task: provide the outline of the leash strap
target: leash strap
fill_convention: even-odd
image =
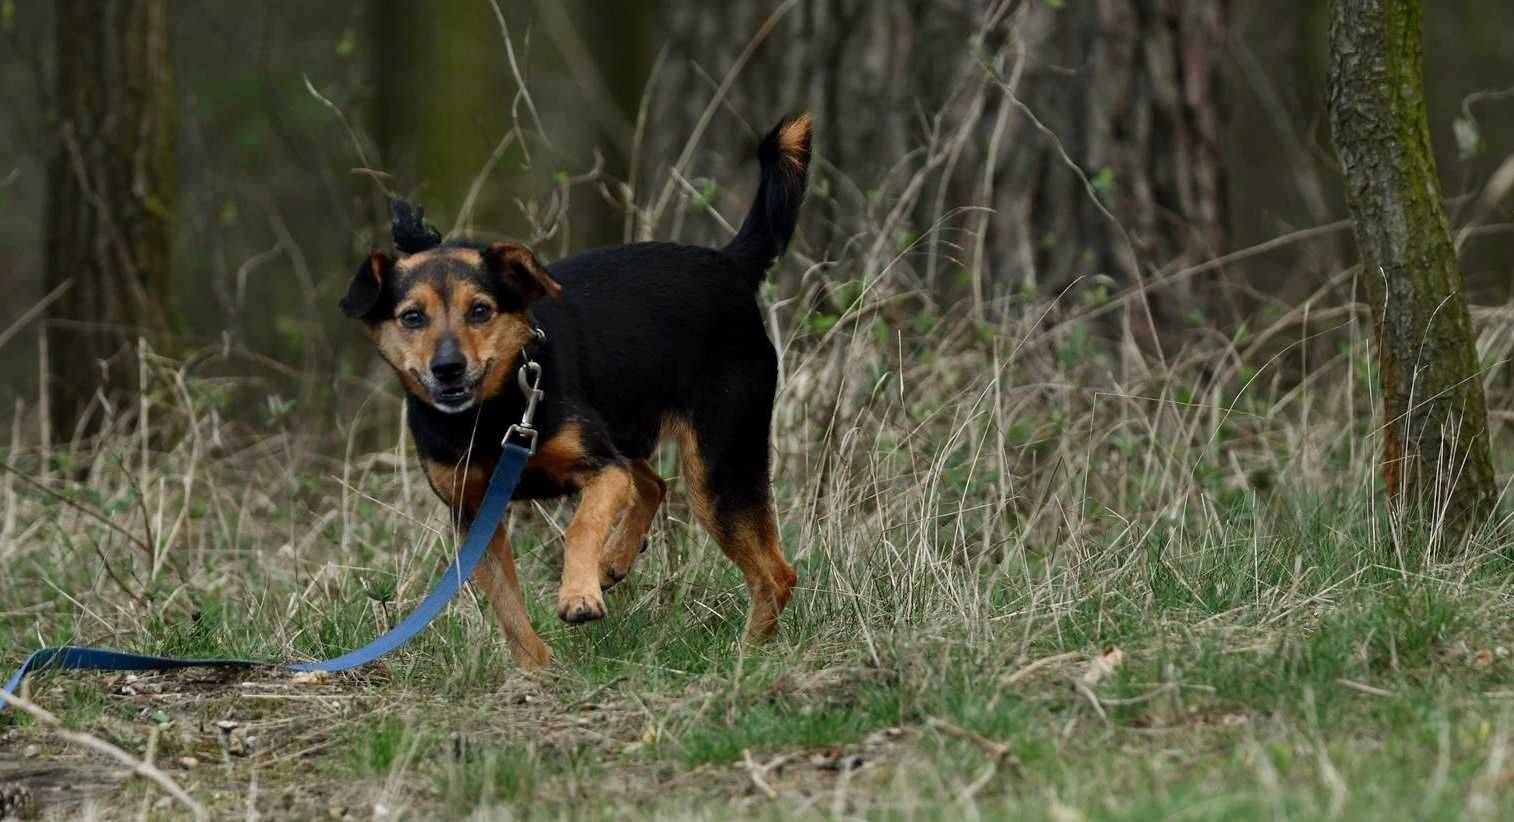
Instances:
[[[336,672],[351,669],[376,660],[404,644],[427,626],[461,590],[479,563],[496,531],[502,524],[511,498],[534,447],[534,437],[531,451],[507,439],[479,509],[460,549],[440,581],[404,620],[361,648],[329,660],[295,664],[284,664],[242,659],[196,659],[152,656],[79,646],[56,646],[43,648],[33,653],[4,685],[5,694],[13,694],[27,674],[41,670],[163,671],[191,667],[247,668],[276,667],[295,672],[321,671]],[[0,700],[0,713],[8,705]]]

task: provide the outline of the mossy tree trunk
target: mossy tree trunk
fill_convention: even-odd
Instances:
[[[169,329],[174,320],[171,268],[175,190],[174,125],[166,0],[60,0],[55,7],[54,46],[57,64],[53,151],[48,168],[44,247],[45,280],[49,290],[69,282],[68,291],[50,308],[47,329],[51,365],[48,380],[53,420],[67,431],[73,428],[103,382],[117,392],[131,385],[137,369],[119,356],[143,337],[160,349],[169,341]]]
[[[1399,510],[1434,521],[1443,514],[1450,535],[1461,534],[1483,522],[1493,508],[1496,492],[1487,436],[1487,418],[1473,331],[1432,154],[1422,83],[1422,13],[1419,0],[1333,0],[1330,34],[1329,107],[1334,143],[1345,174],[1347,202],[1352,217],[1375,322],[1375,340],[1383,401],[1383,475],[1391,502]]]

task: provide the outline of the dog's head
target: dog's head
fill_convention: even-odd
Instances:
[[[439,244],[397,260],[375,251],[359,267],[340,306],[347,315],[364,322],[373,341],[413,395],[445,413],[459,413],[496,395],[508,382],[514,361],[532,339],[528,307],[539,298],[560,296],[561,289],[525,245],[501,241],[485,247]]]

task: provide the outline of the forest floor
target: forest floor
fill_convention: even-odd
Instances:
[[[1042,584],[1046,568],[1007,586],[1041,587],[1027,608],[962,625],[947,600],[889,620],[857,620],[862,594],[827,568],[823,550],[812,553],[779,641],[749,654],[734,643],[744,603],[739,580],[709,548],[693,548],[687,569],[675,574],[655,555],[637,570],[633,587],[611,594],[611,618],[587,627],[561,627],[544,609],[535,615],[560,663],[539,679],[513,670],[482,608],[468,601],[419,642],[363,673],[315,680],[267,671],[44,676],[29,695],[67,724],[151,760],[216,817],[401,818],[495,814],[533,817],[878,815],[1021,818],[1400,818],[1507,817],[1514,809],[1514,759],[1510,755],[1514,632],[1504,562],[1489,560],[1401,569],[1370,560],[1376,547],[1337,510],[1282,508],[1237,514],[1159,556],[1131,551],[1073,585]],[[14,713],[0,725],[0,785],[28,784],[45,818],[191,815],[156,785]],[[249,634],[279,636],[291,626],[203,610],[191,625],[157,624],[141,637],[99,633],[88,640],[187,653],[247,647]],[[528,576],[537,592],[551,589],[550,562],[537,555]],[[330,606],[368,611],[372,601],[347,588]],[[24,606],[5,614],[11,625],[44,609]],[[916,573],[953,573],[947,558]],[[26,633],[13,630],[8,648],[24,648]]]
[[[265,671],[39,675],[26,698],[57,716],[60,727],[10,711],[0,716],[0,793],[26,787],[41,818],[191,818],[197,805],[217,818],[899,817],[1069,819],[1514,817],[1514,599],[1506,520],[1436,560],[1439,533],[1415,533],[1379,509],[1374,436],[1348,366],[1369,362],[1358,336],[1317,393],[1254,378],[1125,375],[1099,391],[1079,363],[1087,340],[1052,336],[1042,345],[1008,329],[960,355],[871,346],[793,358],[775,424],[776,488],[785,547],[801,577],[776,641],[754,650],[737,642],[747,603],[739,575],[691,521],[673,457],[660,461],[672,489],[645,556],[608,598],[607,620],[566,627],[552,613],[566,505],[521,509],[511,525],[534,622],[556,654],[556,667],[538,678],[514,670],[486,606],[469,592],[411,644],[362,672],[317,679]],[[432,583],[454,542],[393,416],[375,428],[312,435],[285,416],[254,425],[230,421],[244,386],[184,379],[170,369],[155,382],[148,416],[121,416],[80,472],[84,449],[44,451],[14,436],[0,484],[0,661],[13,666],[39,644],[66,641],[158,653],[311,660],[352,649],[407,612]],[[68,737],[71,728],[161,771],[150,779]]]

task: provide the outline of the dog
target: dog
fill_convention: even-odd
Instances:
[[[398,258],[376,251],[360,264],[339,307],[361,323],[406,390],[408,424],[431,487],[465,531],[477,512],[509,427],[520,420],[526,399],[516,385],[517,370],[528,357],[541,365],[543,400],[534,419],[539,441],[513,497],[517,500],[579,495],[579,504],[566,531],[557,613],[566,623],[584,623],[605,617],[604,591],[627,576],[668,487],[648,461],[661,439],[676,439],[694,516],[743,574],[750,598],[744,639],[755,642],[771,637],[798,577],[782,552],[770,486],[769,432],[777,381],[777,355],[762,321],[756,290],[792,238],[806,186],[811,144],[811,117],[804,114],[781,120],[759,144],[760,178],[754,201],[734,239],[720,249],[650,241],[588,251],[545,265],[523,244],[446,242],[404,202],[395,202],[392,232]],[[500,525],[473,580],[487,595],[518,666],[531,670],[548,666],[552,654],[528,621],[507,531]]]

